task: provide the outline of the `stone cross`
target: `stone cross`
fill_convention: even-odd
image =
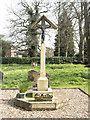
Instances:
[[[57,29],[55,25],[46,17],[44,15],[36,21],[31,27],[32,28],[36,28],[34,27],[41,29],[42,33],[41,42],[41,51],[40,64],[41,64],[40,69],[40,78],[38,80],[38,85],[37,83],[38,87],[38,91],[48,91],[48,80],[46,76],[45,65],[45,29],[50,28]],[[39,24],[41,21],[41,25]]]

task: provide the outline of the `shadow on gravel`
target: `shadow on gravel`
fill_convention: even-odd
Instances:
[[[23,108],[21,108],[15,105],[14,104],[14,99],[0,99],[0,101],[2,101],[1,105],[2,103],[5,104],[6,104],[14,108],[24,111],[27,111]]]
[[[21,110],[21,111],[27,111],[26,109],[23,108],[23,107],[19,107],[19,106],[17,106],[14,104],[14,99],[0,99],[2,102],[1,104],[3,103],[3,104],[6,104],[14,108],[13,108]],[[40,110],[33,110],[33,111],[45,111],[45,109],[40,109]],[[51,111],[51,110],[47,109],[47,111]],[[31,111],[31,110],[28,110],[28,111]],[[53,111],[53,110],[52,110]]]

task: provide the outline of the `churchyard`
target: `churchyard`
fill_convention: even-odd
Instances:
[[[13,8],[9,13],[17,17],[14,19],[10,18],[10,25],[6,27],[10,30],[9,31],[8,35],[0,35],[1,36],[0,40],[2,40],[2,51],[0,48],[0,55],[2,55],[2,69],[0,72],[0,82],[1,92],[0,90],[1,102],[0,100],[1,107],[0,111],[1,115],[0,118],[15,118],[15,119],[20,118],[80,118],[90,118],[89,103],[90,94],[89,91],[89,77],[90,57],[89,50],[90,52],[89,31],[89,14],[88,16],[89,8],[87,2],[81,2],[80,4],[72,2],[65,4],[68,2],[57,2],[52,5],[50,1],[48,4],[41,2],[37,2],[33,1],[31,4],[22,0],[21,2],[16,4],[23,6],[15,12]],[[49,45],[49,40],[51,40],[52,44],[50,44],[50,49],[53,53],[51,59],[49,53],[47,57],[46,50],[46,46],[48,42]],[[10,36],[10,41],[8,41],[7,36]],[[52,12],[52,18],[49,16]],[[55,30],[55,33],[51,30],[51,29]],[[43,7],[47,10],[44,11]],[[48,12],[50,14],[45,14]],[[78,7],[76,6],[81,5]],[[52,31],[51,33],[48,32]]]
[[[53,88],[80,88],[86,92],[88,93],[88,68],[81,64],[75,65],[77,64],[46,64],[46,74],[47,72],[50,76],[50,87]],[[19,88],[21,82],[22,83],[28,84],[28,88],[32,88],[33,84],[33,81],[29,81],[28,83],[28,71],[33,70],[38,71],[36,72],[40,72],[40,65],[36,66],[38,67],[33,67],[29,64],[2,64],[2,70],[4,74],[3,82],[1,87],[4,88]]]
[[[38,19],[37,21],[32,24],[30,28],[33,29],[37,28],[41,30],[42,34],[41,35],[41,43],[40,60],[40,64],[34,66],[34,64],[3,64],[2,70],[4,79],[2,79],[3,83],[2,81],[1,87],[4,88],[4,91],[2,91],[2,100],[2,104],[5,109],[7,108],[11,109],[10,106],[12,106],[15,110],[15,112],[18,106],[20,110],[21,113],[22,109],[29,111],[38,110],[41,112],[43,110],[47,110],[52,111],[50,110],[58,110],[56,111],[55,111],[56,117],[59,115],[58,117],[60,117],[59,113],[61,109],[66,107],[64,106],[68,106],[67,111],[68,113],[69,109],[74,111],[73,112],[73,117],[77,115],[79,117],[83,116],[84,118],[89,116],[88,115],[87,108],[88,110],[88,104],[87,97],[90,96],[86,93],[88,93],[88,78],[89,80],[88,72],[88,68],[83,64],[46,64],[45,44],[45,29],[50,28],[57,29],[57,28],[48,18],[43,15],[43,16]],[[79,115],[76,114],[78,113],[74,110],[78,107],[78,103],[83,105],[82,109],[76,109],[79,110]],[[84,101],[86,105],[85,109],[85,113],[84,111]],[[15,89],[12,91],[10,91],[11,87]],[[5,116],[5,115],[3,111],[1,111],[3,116]],[[65,117],[69,115],[71,116],[70,111],[69,114],[65,115]],[[50,113],[51,115],[48,117],[55,117]],[[4,101],[6,101],[5,98],[6,97],[8,102],[3,102]],[[8,88],[8,92],[7,90],[5,91],[5,88]],[[16,92],[12,95],[11,92]],[[73,109],[76,104],[76,108],[73,110]],[[30,116],[27,117],[31,117],[32,113],[32,111]],[[9,105],[6,107],[5,104]],[[8,112],[10,117],[11,116],[9,112]],[[19,89],[15,90],[17,87]],[[24,115],[23,117],[25,117],[24,112],[23,116]],[[45,116],[46,118],[46,114],[45,112]],[[14,113],[14,117],[16,117]],[[7,93],[7,95],[4,94]],[[74,89],[69,89],[72,88]],[[84,98],[86,99],[81,99]]]
[[[24,87],[26,86],[28,89],[29,90],[33,88],[33,81],[29,81],[28,83],[28,71],[34,70],[35,71],[40,72],[40,65],[33,67],[29,64],[2,64],[2,70],[4,74],[4,78],[2,83],[1,86],[3,88],[1,91],[2,98],[1,101],[1,107],[0,112],[4,120],[4,118],[7,118],[23,119],[30,118],[50,118],[48,119],[55,118],[83,118],[88,119],[89,114],[88,113],[88,100],[89,96],[83,92],[84,91],[87,93],[88,93],[88,68],[84,66],[86,65],[77,64],[79,65],[73,64],[46,64],[46,74],[47,72],[50,76],[50,79],[49,81],[50,87],[48,88],[52,88],[53,94],[56,99],[55,103],[52,101],[47,103],[47,101],[28,102],[28,99],[26,102],[22,101],[22,98],[19,99],[15,97],[19,94],[17,93],[23,94],[21,93],[20,92],[20,84],[22,84],[25,86],[21,86]],[[32,110],[32,108],[42,108],[37,110]],[[77,88],[81,88],[83,90],[82,92],[80,89]],[[46,110],[41,109],[44,107]],[[50,110],[49,110],[47,110],[48,106]],[[35,92],[39,92],[37,91],[32,91]],[[33,98],[28,98],[31,99]],[[53,110],[50,109],[55,109]]]

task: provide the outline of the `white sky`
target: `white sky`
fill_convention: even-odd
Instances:
[[[8,8],[14,8],[14,9],[17,9],[17,2],[21,1],[21,0],[0,0],[0,34],[6,34],[7,32],[5,28],[6,28],[6,25],[9,23],[7,22],[8,16],[9,13],[8,13]],[[25,0],[30,2],[34,0]],[[49,0],[50,1],[52,2],[52,1],[57,1],[57,0]],[[74,0],[67,0],[69,2]],[[89,1],[89,0],[85,0],[85,1]],[[48,1],[48,0],[45,1]],[[80,1],[83,1],[83,0]],[[44,0],[43,0],[44,1]],[[62,0],[61,1],[62,1]],[[63,0],[64,1],[64,0]],[[77,0],[76,1],[77,1]],[[79,0],[78,0],[79,1]]]
[[[19,0],[0,0],[0,34],[2,34],[6,35],[7,33],[6,27],[8,23],[7,19],[8,19],[9,12],[8,11],[9,8],[13,8],[14,7],[15,9],[17,1],[21,1]]]
[[[0,0],[0,34],[2,34],[6,36],[8,35],[8,31],[7,26],[9,24],[7,20],[10,18],[8,10],[10,9],[8,8],[12,8],[16,10],[18,9],[17,6],[18,8],[17,3],[21,1],[22,0]],[[53,42],[48,41],[49,39],[47,35],[46,37],[46,47],[53,47],[54,43],[53,45],[54,42],[54,38],[55,34],[54,35],[54,30],[51,30],[50,34],[53,34],[51,36],[53,37],[51,39]],[[28,1],[29,3],[34,0],[25,0]],[[51,1],[53,0],[48,0]],[[7,41],[7,36],[6,39]]]
[[[17,6],[18,8],[17,3],[18,2],[22,1],[20,0],[0,0],[0,34],[6,35],[7,37],[8,31],[6,28],[8,24],[7,18],[8,19],[9,18],[9,14],[8,9],[11,8],[15,9],[16,11],[18,9]],[[56,30],[51,30],[50,34],[52,37],[51,36],[51,41],[47,41],[49,40],[48,36],[46,36],[46,47],[53,47],[54,44],[52,43],[54,43],[55,33],[54,31]],[[51,15],[46,16],[50,18],[49,19],[53,22],[53,16]],[[58,0],[50,0],[49,1],[49,2],[53,2],[54,1],[54,2]],[[28,1],[29,3],[34,0],[25,0]],[[73,0],[71,0],[66,1],[69,2]],[[48,0],[42,0],[44,1],[48,1]],[[87,1],[89,0],[85,0]]]
[[[2,34],[6,35],[7,34],[6,27],[8,23],[7,19],[9,18],[9,11],[8,13],[9,8],[12,8],[16,10],[18,9],[17,6],[18,8],[17,3],[22,0],[0,0],[0,34]],[[30,2],[34,0],[25,0]],[[48,0],[51,1],[53,0]]]

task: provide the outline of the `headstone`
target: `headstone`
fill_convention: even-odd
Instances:
[[[32,70],[30,71],[28,71],[28,81],[33,81],[34,83],[33,82],[33,87],[37,87],[37,81],[40,76],[40,72],[39,72]],[[49,83],[50,75],[46,73],[46,77],[48,78],[48,88],[50,85]]]
[[[33,67],[37,67],[37,62],[32,62],[31,65]]]

